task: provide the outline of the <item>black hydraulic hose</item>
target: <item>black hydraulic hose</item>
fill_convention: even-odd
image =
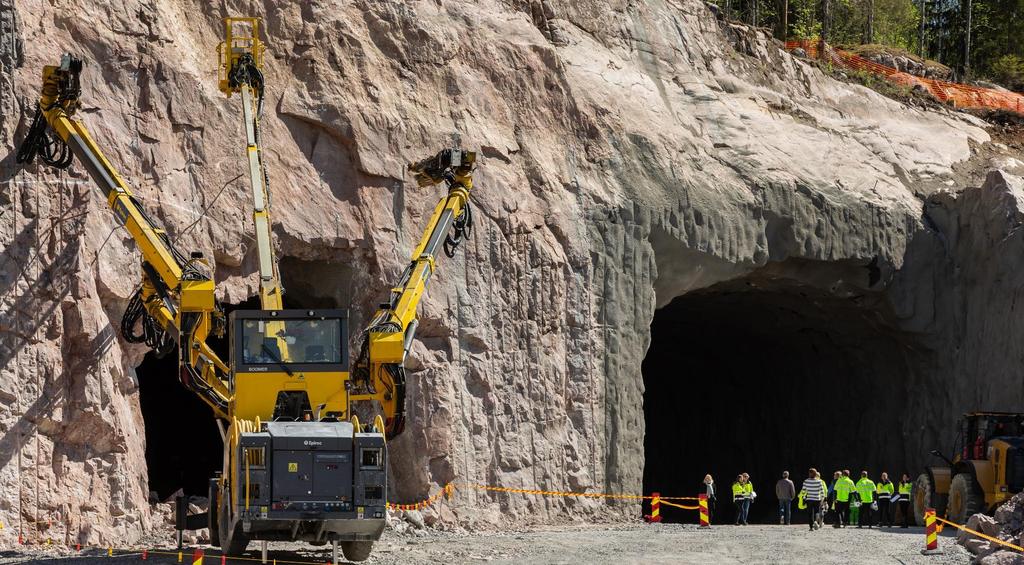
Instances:
[[[41,108],[37,103],[34,118],[27,134],[19,148],[16,157],[16,163],[21,164],[30,164],[34,162],[36,156],[40,157],[45,164],[61,169],[69,168],[73,160],[73,154],[66,142],[52,134],[48,129],[48,124]]]
[[[453,223],[453,232],[447,235],[444,244],[444,253],[450,258],[454,258],[456,250],[463,239],[471,235],[472,225],[472,209],[468,200],[465,204],[461,214],[457,217]]]
[[[158,358],[162,358],[173,349],[174,343],[170,336],[146,310],[142,297],[142,290],[140,286],[130,299],[121,321],[121,335],[128,343],[144,343],[153,350]],[[140,326],[140,330],[136,331],[136,326]]]

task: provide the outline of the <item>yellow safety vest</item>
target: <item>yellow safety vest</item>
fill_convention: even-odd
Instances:
[[[885,483],[877,483],[876,491],[879,495],[879,499],[889,499],[894,492],[894,486],[891,482]]]
[[[855,490],[855,486],[853,482],[849,477],[844,476],[837,480],[835,486],[836,500],[840,502],[848,502],[850,498],[850,494]]]
[[[737,482],[732,483],[732,493],[734,501],[742,499],[746,497],[746,491],[744,485]]]
[[[901,482],[898,487],[898,491],[900,495],[910,495],[912,491],[912,483],[909,482],[905,483]]]
[[[869,504],[874,501],[874,495],[876,487],[874,482],[867,478],[862,478],[857,482],[856,487],[858,493],[859,493],[861,502]]]

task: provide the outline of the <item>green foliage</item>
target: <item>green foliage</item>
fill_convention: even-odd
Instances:
[[[872,42],[902,49],[953,68],[959,79],[963,80],[967,32],[967,6],[971,5],[971,32],[970,77],[990,79],[1017,90],[1023,89],[1019,62],[1024,56],[1024,0],[832,0],[827,0],[831,16],[827,41],[834,45],[855,45],[864,43],[869,17],[873,13]],[[822,31],[822,0],[710,0],[721,7],[727,18],[773,29],[778,38],[811,39],[819,37]],[[921,1],[925,3],[923,39]],[[788,29],[782,30],[785,10]]]
[[[789,5],[791,14],[789,35],[793,38],[799,40],[817,39],[821,33],[821,23],[816,14],[817,4],[816,0],[792,0]]]
[[[916,50],[918,30],[920,19],[919,7],[910,0],[875,0],[875,11],[874,42],[879,43],[892,47],[897,47],[909,50]]]
[[[1002,84],[1008,88],[1019,91],[1024,91],[1024,57],[1020,57],[1016,55],[1008,54],[998,58],[990,67],[990,75],[993,80]]]

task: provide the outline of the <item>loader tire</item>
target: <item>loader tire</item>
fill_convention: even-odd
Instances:
[[[915,521],[918,526],[925,526],[924,513],[926,508],[934,508],[937,516],[944,516],[946,511],[948,495],[937,494],[931,476],[927,473],[921,473],[915,482],[912,494],[912,504]]]
[[[984,495],[978,488],[973,476],[969,473],[959,473],[952,478],[946,512],[948,520],[960,524],[965,524],[968,518],[977,513],[984,511],[985,505]]]
[[[373,545],[373,541],[347,541],[340,544],[344,556],[348,561],[357,562],[365,561],[371,554]]]

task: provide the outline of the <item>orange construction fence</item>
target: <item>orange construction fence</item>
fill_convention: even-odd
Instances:
[[[825,44],[826,60],[837,67],[868,72],[881,76],[894,83],[911,88],[921,86],[940,101],[952,103],[955,107],[966,108],[983,108],[1008,110],[1024,114],[1024,95],[1015,92],[977,87],[963,84],[920,77],[872,61],[858,55],[837,49]],[[800,47],[812,58],[819,58],[821,42],[814,40],[792,40],[785,43],[787,52]]]

